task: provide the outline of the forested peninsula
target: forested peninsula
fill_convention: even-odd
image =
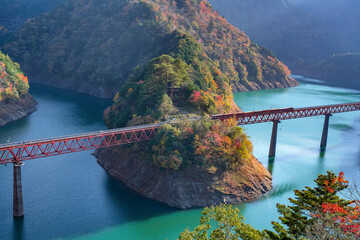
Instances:
[[[235,112],[240,110],[233,101],[233,92],[296,86],[297,82],[291,78],[289,69],[273,55],[271,51],[254,43],[242,32],[230,24],[214,10],[206,0],[77,0],[68,2],[48,13],[26,22],[2,48],[20,62],[33,81],[48,85],[81,92],[105,98],[113,98],[115,103],[104,111],[104,118],[108,129],[154,123],[176,118],[183,120],[176,124],[165,124],[149,142],[96,150],[95,154],[100,165],[109,173],[142,195],[178,208],[204,207],[212,204],[241,202],[256,199],[271,189],[271,175],[252,154],[252,143],[242,129],[232,120],[221,122],[210,120],[212,114]]]
[[[18,64],[13,62],[10,57],[0,52],[0,127],[10,122],[18,119],[28,115],[36,110],[36,101],[28,92],[29,85],[28,84],[28,78],[22,73]]]

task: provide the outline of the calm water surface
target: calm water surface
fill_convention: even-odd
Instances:
[[[143,198],[108,176],[102,168],[98,166],[90,151],[77,153],[42,159],[27,161],[22,170],[25,217],[21,219],[12,219],[12,166],[0,166],[0,239],[119,239],[140,240],[175,239],[184,228],[198,225],[201,210],[177,210],[156,202]],[[259,201],[237,205],[248,222],[259,229],[271,228],[270,220],[277,220],[276,203],[288,203],[287,198],[293,196],[293,189],[299,189],[308,185],[313,186],[313,179],[329,170],[337,172],[344,171],[348,179],[359,178],[360,150],[360,112],[335,114],[330,120],[328,147],[324,156],[320,156],[319,147],[324,116],[284,121],[279,126],[277,156],[273,165],[269,165],[267,157],[272,125],[268,123],[247,126],[246,130],[254,145],[254,154],[264,165],[272,170],[274,190]],[[0,129],[0,142],[19,141],[105,129],[102,120],[102,110],[112,102],[79,94],[38,86],[32,86],[31,93],[39,102],[38,111],[23,119],[12,123]],[[285,107],[298,107],[360,101],[360,92],[350,90],[303,83],[300,87],[293,88],[241,93],[235,94],[235,102],[246,111]]]

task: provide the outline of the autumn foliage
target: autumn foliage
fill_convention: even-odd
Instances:
[[[202,49],[201,56],[210,60],[213,64],[210,69],[217,78],[221,78],[235,90],[245,89],[250,90],[262,88],[265,84],[273,86],[274,82],[284,83],[289,81],[289,72],[279,60],[267,49],[252,42],[248,36],[225,19],[205,0],[149,0],[121,1],[109,0],[84,2],[79,0],[69,1],[48,14],[39,17],[30,21],[15,33],[12,41],[4,45],[4,50],[13,56],[33,74],[40,74],[46,76],[56,76],[70,82],[87,82],[94,85],[109,86],[111,91],[122,88],[137,66],[143,67],[149,60],[171,52],[176,45],[176,32],[191,36]],[[189,65],[189,60],[181,56],[175,56],[182,59]],[[184,50],[189,50],[188,46],[183,46]],[[207,82],[215,80],[208,77]],[[200,73],[205,69],[199,68]],[[98,19],[94,25],[94,18]],[[269,58],[273,59],[272,63]]]
[[[12,62],[9,56],[5,55],[0,52],[0,101],[3,100],[16,99],[27,93],[29,87],[28,83],[28,79],[20,70],[20,66],[16,63]]]
[[[319,175],[315,181],[317,184],[314,188],[308,187],[304,190],[295,190],[295,199],[290,198],[291,205],[287,206],[280,204],[277,205],[280,216],[281,224],[273,221],[274,231],[266,230],[260,231],[244,223],[244,219],[240,215],[239,209],[224,205],[216,206],[209,208],[205,208],[202,214],[199,226],[195,227],[193,231],[187,229],[179,235],[179,239],[184,240],[206,239],[210,240],[227,239],[285,240],[303,240],[307,239],[314,240],[322,239],[327,240],[353,240],[360,239],[360,213],[359,202],[360,194],[359,190],[351,193],[349,198],[342,198],[337,195],[347,190],[348,182],[341,171],[338,176],[331,172],[327,172],[327,175]]]
[[[316,239],[359,239],[360,235],[360,210],[359,201],[355,198],[341,198],[338,194],[347,193],[348,181],[345,179],[343,171],[336,175],[330,171],[326,175],[320,175],[315,181],[318,185],[313,188],[308,187],[304,190],[295,190],[296,199],[290,198],[291,206],[287,206],[280,204],[276,205],[281,216],[280,217],[281,223],[287,227],[285,228],[277,222],[272,222],[277,233],[267,232],[276,239],[297,239],[301,238]]]

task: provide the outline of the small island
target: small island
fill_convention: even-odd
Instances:
[[[179,120],[176,124],[165,124],[158,131],[156,135],[148,142],[97,150],[94,155],[98,158],[98,163],[108,172],[134,190],[147,197],[167,204],[171,206],[184,209],[195,207],[202,207],[222,203],[234,203],[256,199],[271,189],[271,175],[257,159],[252,155],[252,144],[241,127],[237,126],[235,120],[223,121],[212,121],[209,116],[213,114],[234,112],[241,111],[233,101],[232,91],[229,83],[216,66],[207,56],[198,43],[190,36],[180,32],[174,35],[177,47],[168,55],[165,54],[153,59],[142,69],[136,69],[129,81],[115,97],[113,105],[104,111],[106,125],[113,128],[146,124],[174,119]]]

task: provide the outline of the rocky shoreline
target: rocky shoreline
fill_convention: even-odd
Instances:
[[[122,87],[112,87],[97,83],[92,83],[81,81],[76,82],[72,81],[64,81],[64,79],[57,79],[56,77],[52,76],[47,77],[31,76],[31,82],[61,89],[79,92],[100,98],[112,99],[115,95]],[[240,84],[233,84],[232,87],[233,92],[254,91],[268,89],[281,88],[294,87],[299,85],[297,81],[291,77],[287,77],[284,81],[265,81],[260,84],[255,83],[251,83],[247,86]]]
[[[282,88],[294,87],[299,85],[299,83],[294,79],[290,77],[286,77],[283,81],[274,81],[270,80],[257,83],[253,82],[248,83],[250,84],[249,86],[245,86],[240,84],[234,83],[236,84],[232,84],[232,88],[234,93],[239,92],[250,91],[254,91],[267,89]]]
[[[37,106],[36,108],[37,103],[35,99],[29,94],[25,94],[20,100],[15,100],[1,101],[0,104],[0,127],[1,127],[12,121],[14,121],[24,117],[37,110]]]
[[[217,170],[216,172],[200,168],[194,168],[183,170],[166,170],[153,166],[151,162],[144,159],[136,153],[131,152],[123,147],[97,149],[94,154],[96,156],[98,164],[104,168],[111,176],[121,181],[132,189],[148,198],[165,203],[169,206],[184,209],[208,206],[223,203],[230,204],[254,200],[271,190],[272,186],[271,182],[272,178],[270,173],[266,169],[256,158],[234,170],[228,171]]]
[[[80,81],[74,81],[58,78],[55,76],[47,76],[49,77],[41,76],[31,76],[31,83],[34,83],[65,90],[73,91],[101,98],[107,99],[111,99],[115,96],[116,92],[120,90],[120,87],[108,87],[103,84]]]

